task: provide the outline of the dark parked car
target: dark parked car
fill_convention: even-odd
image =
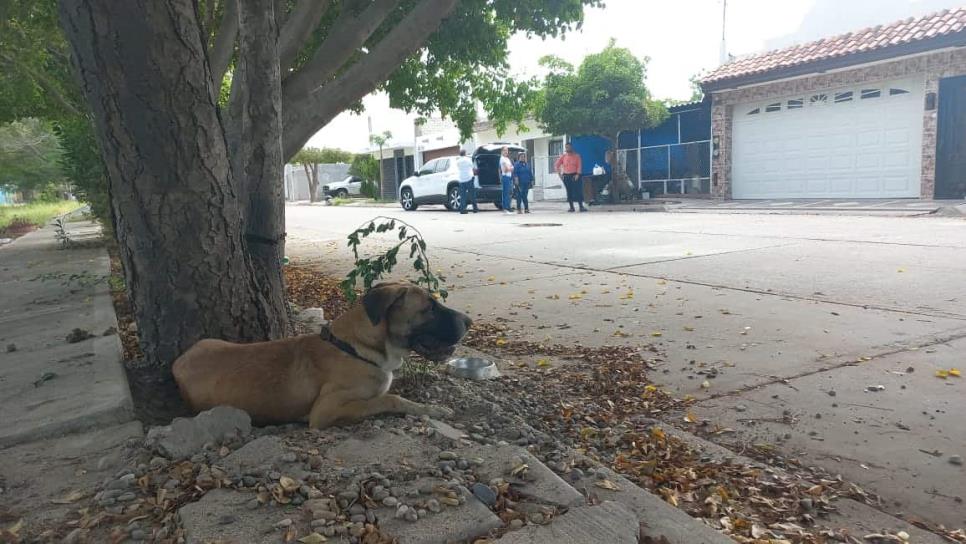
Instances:
[[[492,201],[498,209],[502,209],[502,188],[499,167],[501,152],[503,147],[508,147],[511,161],[515,162],[518,154],[526,151],[522,146],[506,143],[497,142],[480,146],[472,153],[480,188],[477,191],[477,202]]]

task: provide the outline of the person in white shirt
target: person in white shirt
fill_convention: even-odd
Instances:
[[[513,164],[509,157],[509,147],[503,147],[501,152],[500,165],[500,170],[502,186],[502,207],[505,214],[512,214],[512,204],[511,200],[512,194]]]
[[[473,213],[479,212],[476,197],[476,190],[474,180],[474,167],[472,159],[468,157],[465,149],[461,149],[456,163],[458,174],[460,201],[459,213],[466,214],[468,202],[472,200]]]

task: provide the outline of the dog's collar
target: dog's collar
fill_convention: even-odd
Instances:
[[[324,341],[329,342],[341,351],[352,357],[359,359],[371,365],[381,368],[379,364],[360,355],[354,347],[346,342],[334,336],[327,325],[323,325],[320,332],[320,338]]]

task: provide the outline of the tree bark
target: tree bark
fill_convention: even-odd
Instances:
[[[278,308],[256,281],[256,269],[246,251],[242,218],[246,203],[238,199],[241,192],[232,175],[222,124],[216,106],[218,91],[213,86],[205,49],[192,0],[143,1],[89,0],[60,0],[60,14],[84,91],[95,115],[97,135],[107,169],[121,257],[145,355],[149,362],[167,365],[200,338],[209,337],[248,341],[271,338],[277,330]]]
[[[209,53],[209,61],[211,65],[212,78],[214,87],[219,90],[229,65],[234,49],[236,36],[238,31],[238,13],[236,0],[225,0],[225,5],[219,29]]]
[[[282,265],[285,235],[283,170],[284,166],[281,143],[281,97],[278,49],[278,31],[274,0],[237,0],[239,13],[238,62],[238,80],[245,91],[238,122],[240,144],[234,152],[232,166],[245,199],[243,218],[244,235],[254,268],[254,278],[261,295],[271,308],[268,335],[273,338],[283,336],[288,326]]]

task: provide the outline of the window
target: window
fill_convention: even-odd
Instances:
[[[809,99],[809,105],[822,105],[827,104],[827,94],[823,93],[812,95]]]
[[[434,173],[438,160],[433,160],[424,164],[422,168],[419,171],[419,175],[428,175]]]
[[[778,103],[774,103],[770,104],[765,107],[765,112],[773,112],[780,111],[781,109],[781,104],[779,101]]]
[[[548,144],[548,172],[556,172],[555,163],[559,156],[563,154],[563,149],[564,147],[562,139],[551,139]]]
[[[862,89],[860,92],[860,99],[864,99],[877,98],[881,96],[881,89]]]
[[[804,98],[799,98],[795,99],[791,99],[787,101],[786,105],[786,109],[800,109],[804,107]]]
[[[898,88],[890,88],[889,93],[890,96],[905,94],[909,93],[909,91],[904,89]]]
[[[834,98],[834,103],[840,103],[852,101],[853,97],[853,91],[845,91],[841,92],[835,93]]]
[[[435,172],[439,173],[446,172],[449,166],[449,159],[438,159],[436,167]]]
[[[755,108],[747,113],[747,115],[755,115],[760,113],[760,108]]]

